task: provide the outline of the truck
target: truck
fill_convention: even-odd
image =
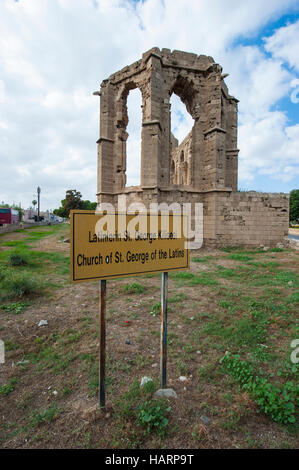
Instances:
[[[0,208],[0,226],[2,226],[4,224],[11,224],[18,223],[19,221],[19,213],[17,210],[10,208]]]

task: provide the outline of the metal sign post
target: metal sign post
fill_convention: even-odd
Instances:
[[[71,265],[70,276],[73,283],[99,280],[99,335],[100,341],[99,350],[99,408],[105,408],[106,336],[106,280],[146,273],[161,272],[161,308],[160,373],[161,388],[166,388],[167,365],[167,307],[168,285],[168,272],[185,270],[190,268],[189,250],[187,244],[188,237],[184,232],[184,223],[188,227],[186,216],[181,214],[139,214],[139,217],[145,217],[142,223],[146,224],[145,232],[135,230],[132,235],[126,230],[122,237],[115,229],[111,232],[107,229],[102,234],[102,226],[115,226],[115,215],[118,222],[121,217],[125,217],[125,228],[134,221],[135,214],[97,214],[93,211],[74,210],[70,212],[71,226]],[[151,217],[157,217],[157,231],[151,231]],[[164,226],[167,221],[167,230]]]
[[[167,359],[167,307],[168,285],[168,272],[163,272],[161,275],[161,342],[160,365],[160,380],[162,388],[166,388]]]
[[[105,407],[105,380],[106,358],[106,280],[101,280],[99,288],[100,292],[99,318],[99,325],[100,347],[99,374],[99,404],[100,408]]]

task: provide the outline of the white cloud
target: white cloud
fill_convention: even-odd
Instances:
[[[239,163],[239,175],[241,180],[247,183],[253,180],[255,173],[262,175],[268,175],[275,179],[282,179],[282,181],[290,181],[298,174],[292,170],[298,164],[299,146],[299,124],[292,126],[286,126],[286,116],[280,112],[270,112],[264,115],[263,119],[252,119],[241,125],[239,131],[239,145],[242,150]]]
[[[284,60],[295,68],[298,54],[297,26],[281,28],[265,41],[268,57],[259,46],[240,46],[240,39],[258,36],[262,27],[297,5],[296,0],[253,0],[249,3],[236,0],[219,1],[177,0],[148,0],[135,4],[127,0],[18,0],[0,0],[0,162],[1,174],[0,201],[21,200],[26,207],[31,201],[38,185],[42,187],[42,208],[57,207],[68,188],[80,190],[84,198],[95,200],[97,155],[95,143],[99,136],[99,100],[91,94],[100,87],[101,81],[112,73],[140,58],[142,53],[153,46],[166,47],[211,55],[231,74],[227,81],[231,93],[240,99],[240,165],[242,178],[253,179],[256,172],[268,171],[271,167],[282,168],[283,177],[295,175],[298,135],[298,127],[289,125],[285,114],[272,108],[278,100],[294,91],[296,76],[285,68]],[[129,124],[131,145],[130,155],[140,155],[140,126],[136,120],[140,109],[133,113]],[[187,120],[180,121],[180,113],[185,107],[179,103],[176,112],[174,105],[172,119],[180,140],[189,130]],[[140,170],[135,156],[128,164],[128,169],[134,181],[139,180]],[[278,177],[275,171],[270,177]]]
[[[297,22],[288,25],[284,27],[279,28],[271,37],[264,38],[265,44],[265,49],[275,58],[281,59],[286,62],[292,67],[299,71],[299,19]]]

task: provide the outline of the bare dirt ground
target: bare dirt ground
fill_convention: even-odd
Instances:
[[[221,339],[207,333],[205,327],[222,312],[219,302],[223,299],[222,290],[228,288],[243,295],[261,295],[265,287],[246,288],[246,284],[238,285],[229,279],[221,279],[218,285],[193,285],[174,279],[169,279],[168,353],[167,385],[176,391],[178,399],[170,399],[169,430],[165,437],[154,433],[145,434],[136,424],[134,416],[126,416],[119,402],[125,402],[124,395],[134,381],[146,375],[159,382],[160,317],[155,305],[160,302],[160,276],[148,276],[112,280],[107,283],[107,405],[105,410],[98,410],[98,324],[99,284],[95,282],[72,285],[68,284],[68,275],[58,277],[58,285],[39,296],[29,297],[30,303],[19,315],[0,309],[0,336],[6,343],[5,364],[0,364],[0,386],[15,380],[12,392],[0,395],[0,446],[4,448],[193,448],[296,447],[299,443],[296,435],[261,412],[251,397],[239,388],[233,379],[221,371],[219,360],[226,351],[226,345],[221,345]],[[209,273],[217,265],[230,269],[239,266],[240,262],[228,258],[225,252],[218,250],[202,250],[193,256],[207,257],[206,262],[191,262],[191,273]],[[34,243],[33,250],[69,255],[69,245],[60,241],[69,234],[66,226],[59,235],[53,234]],[[299,257],[292,251],[260,254],[257,261],[274,260],[289,272],[297,272],[293,261]],[[269,328],[270,348],[288,351],[289,334],[275,336],[278,328],[274,323]],[[123,288],[131,283],[141,284],[144,289],[142,293],[126,292]],[[22,232],[2,236],[0,242],[20,240],[25,236]],[[280,294],[286,296],[293,292],[293,284],[281,286]],[[277,319],[278,325],[287,331],[290,325],[286,319]],[[48,325],[38,327],[39,320],[47,320]],[[186,381],[180,381],[179,376],[186,376]],[[50,277],[55,279],[55,268]],[[0,251],[8,248],[1,246]]]

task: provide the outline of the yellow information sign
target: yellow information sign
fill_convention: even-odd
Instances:
[[[108,279],[124,276],[130,276],[139,274],[189,269],[190,263],[189,259],[188,238],[186,234],[188,226],[187,216],[179,214],[161,214],[157,215],[143,214],[98,214],[93,211],[72,210],[70,214],[71,228],[71,283]]]

